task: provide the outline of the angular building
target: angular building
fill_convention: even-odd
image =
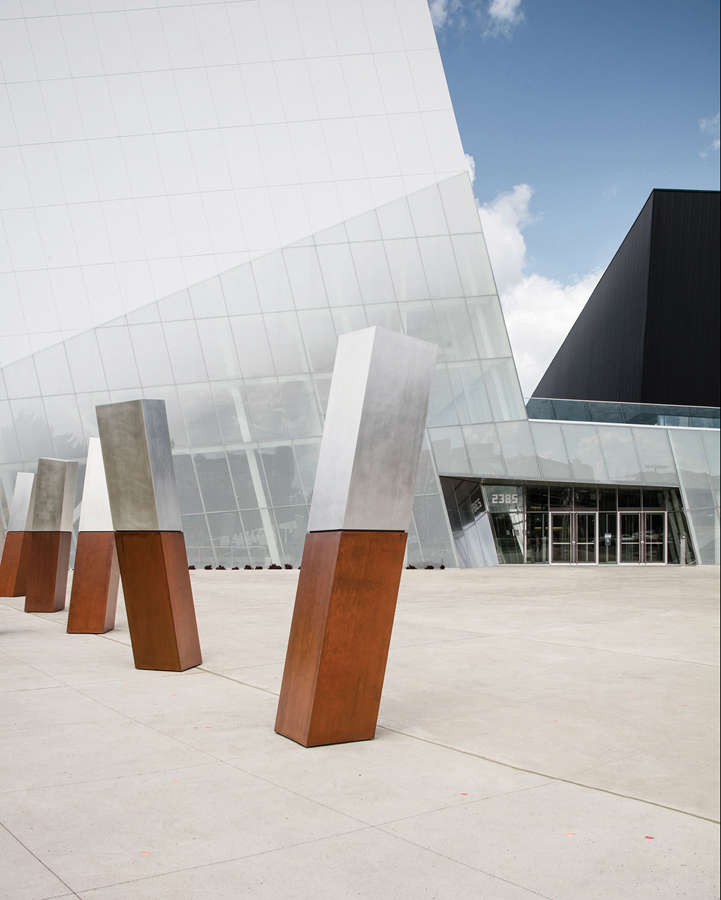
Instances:
[[[18,471],[33,471],[39,455],[84,460],[88,438],[97,434],[96,404],[143,397],[166,400],[189,559],[193,565],[299,564],[338,335],[376,324],[434,342],[441,347],[409,535],[408,564],[466,566],[512,563],[633,563],[718,562],[718,422],[696,427],[629,423],[614,409],[600,422],[544,411],[544,420],[529,419],[520,388],[426,0],[243,0],[126,10],[119,0],[92,0],[82,11],[59,4],[51,11],[19,1],[3,5],[0,44],[5,82],[0,94],[1,190],[0,280],[8,311],[0,351],[0,517],[4,524]]]

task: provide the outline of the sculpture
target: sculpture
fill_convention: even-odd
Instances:
[[[0,562],[0,596],[9,597],[17,597],[26,595],[28,569],[31,550],[32,533],[30,529],[35,474],[19,472],[16,478],[7,532]]]
[[[285,665],[275,730],[305,746],[370,739],[374,736],[399,585],[437,350],[436,346],[386,329],[374,327],[342,336],[339,340]]]
[[[78,462],[57,459],[40,458],[34,488],[31,524],[32,537],[25,607],[25,612],[51,612],[63,610],[65,605],[78,471]]]
[[[172,458],[170,438],[164,401],[146,399],[96,406],[96,412],[121,577],[136,668],[180,671],[199,665],[202,661]]]
[[[111,513],[100,443],[99,438],[91,438],[89,442],[69,610],[67,628],[67,633],[106,633],[114,628],[119,582],[119,571]]]

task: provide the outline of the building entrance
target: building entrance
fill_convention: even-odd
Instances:
[[[620,564],[662,564],[666,562],[666,514],[659,512],[652,513],[640,512],[619,513],[620,551],[619,560]]]
[[[598,533],[597,513],[551,513],[552,524],[551,531],[551,563],[586,564],[596,564],[598,555],[597,538]]]

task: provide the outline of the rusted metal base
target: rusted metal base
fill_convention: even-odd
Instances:
[[[37,531],[32,533],[30,561],[24,612],[56,612],[65,609],[71,541],[71,532],[43,532]]]
[[[119,581],[119,572],[114,531],[102,532],[81,531],[78,536],[67,626],[67,633],[104,633],[114,629]]]
[[[32,532],[22,531],[11,531],[6,534],[0,565],[0,597],[17,597],[26,595],[32,536]]]
[[[202,661],[183,532],[124,531],[115,533],[117,552],[135,664],[136,668],[175,671],[180,671],[199,665]]]
[[[309,532],[305,543],[275,728],[277,732],[307,747],[328,744],[373,739],[375,731],[407,538],[406,532],[352,531]]]

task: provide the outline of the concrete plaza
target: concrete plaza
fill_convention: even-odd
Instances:
[[[25,615],[21,599],[0,600],[0,899],[21,900],[80,897],[84,900],[370,900],[622,900],[718,898],[718,568],[506,568],[404,572],[376,740],[307,750],[272,732],[298,572],[192,572],[204,662],[201,668],[178,674],[134,670],[123,608],[115,631],[103,636],[66,635],[66,613]]]

